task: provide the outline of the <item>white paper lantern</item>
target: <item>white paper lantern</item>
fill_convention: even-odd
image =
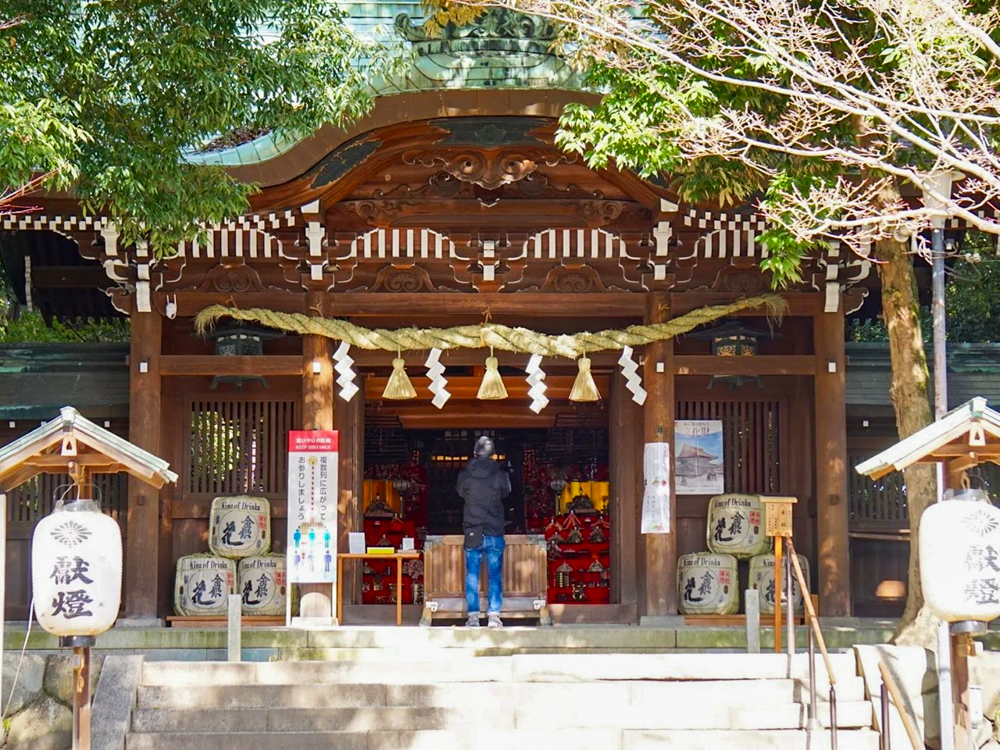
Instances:
[[[122,553],[121,532],[117,521],[101,512],[98,504],[91,500],[79,500],[56,509],[37,524],[32,539],[32,581],[36,615],[41,626],[49,633],[60,636],[95,636],[108,630],[116,621],[121,601],[122,579]]]
[[[765,509],[760,495],[731,493],[713,497],[709,500],[706,539],[708,547],[711,552],[730,554],[740,559],[748,559],[769,551],[771,547],[771,539],[765,534]]]
[[[774,615],[776,597],[775,584],[775,557],[772,553],[755,557],[750,560],[749,577],[749,587],[760,591],[760,613]],[[804,601],[803,592],[796,578],[793,573],[793,610],[797,612],[804,612]],[[808,560],[803,555],[798,555],[798,560],[808,587],[810,583],[810,572]],[[782,561],[782,590],[781,594],[783,610],[787,608],[787,579],[785,575],[784,560],[783,556]]]
[[[921,517],[919,543],[922,586],[927,605],[936,616],[949,622],[968,621],[989,621],[1000,617],[1000,510],[989,503],[985,493],[979,489],[946,493],[945,500],[929,507]]]
[[[238,559],[267,554],[271,547],[271,525],[269,501],[265,498],[245,495],[227,497],[217,497],[212,501],[209,543],[210,552],[223,557]]]
[[[678,589],[678,607],[681,614],[698,614],[729,615],[737,612],[739,605],[738,564],[734,556],[726,554],[696,553],[681,556],[678,560],[677,585]]]

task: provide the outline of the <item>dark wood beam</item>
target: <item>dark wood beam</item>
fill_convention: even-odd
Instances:
[[[31,267],[30,279],[33,286],[40,289],[79,289],[106,288],[112,283],[101,266],[45,266]]]
[[[164,355],[160,358],[161,364],[161,375],[166,376],[251,376],[258,375],[266,377],[287,376],[301,376],[304,371],[303,357],[298,355],[230,356],[208,355]]]
[[[476,377],[450,378],[447,387],[453,399],[476,399],[482,379]],[[576,376],[552,376],[545,379],[545,383],[547,387],[546,396],[551,399],[568,399]],[[523,377],[505,377],[504,379],[509,398],[530,400],[528,396],[529,387]],[[388,381],[388,377],[367,377],[365,380],[366,398],[372,400],[380,400]],[[419,394],[425,394],[429,399],[430,395],[428,388],[430,383],[428,378],[411,376],[410,380]],[[596,376],[595,381],[602,396],[607,396],[609,389],[608,378]]]
[[[351,293],[330,296],[328,304],[329,314],[334,317],[384,316],[405,311],[407,318],[433,315],[484,315],[488,310],[493,316],[508,315],[550,317],[566,317],[641,318],[644,308],[642,295],[626,292],[602,293],[549,293],[523,292],[519,293],[492,293],[470,294],[440,293],[413,294]]]
[[[671,316],[676,317],[706,306],[728,304],[742,297],[752,297],[767,293],[766,290],[759,293],[738,295],[729,293],[707,292],[678,292],[670,294]],[[823,297],[820,293],[798,292],[790,292],[781,294],[788,306],[785,315],[790,317],[811,316],[823,311]],[[745,310],[734,314],[739,317],[759,317],[768,315],[768,309],[763,306],[752,310]]]
[[[741,357],[728,357],[713,355],[674,355],[674,373],[678,375],[717,375],[721,376],[740,375],[814,375],[816,368],[815,357],[811,355],[765,355]]]
[[[511,293],[434,293],[406,294],[351,292],[324,295],[326,314],[331,317],[373,317],[399,314],[404,309],[408,318],[447,315],[464,315],[483,316],[488,310],[493,315],[507,315],[557,317],[641,318],[644,308],[643,295],[628,292],[592,293],[547,293],[533,292]],[[209,293],[183,291],[174,293],[160,293],[156,294],[158,310],[164,310],[167,296],[176,297],[178,317],[192,317],[212,304],[233,305],[243,309],[256,307],[284,312],[306,312],[305,293],[285,292]]]

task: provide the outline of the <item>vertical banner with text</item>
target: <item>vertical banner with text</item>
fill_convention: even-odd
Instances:
[[[336,583],[338,470],[339,433],[335,431],[289,431],[288,507],[287,516],[287,572],[289,583]]]

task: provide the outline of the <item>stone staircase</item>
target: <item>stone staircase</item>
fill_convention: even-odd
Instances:
[[[125,750],[271,750],[275,748],[357,750],[435,750],[475,748],[640,750],[644,748],[814,750],[830,748],[829,732],[806,732],[808,664],[804,656],[728,654],[589,654],[488,656],[438,649],[416,653],[410,659],[368,659],[359,661],[230,663],[210,662],[145,662]],[[853,653],[832,655],[838,686],[839,750],[876,750],[878,742]],[[827,703],[820,704],[819,716],[825,723],[830,715]],[[820,666],[818,676],[825,686],[825,670]]]

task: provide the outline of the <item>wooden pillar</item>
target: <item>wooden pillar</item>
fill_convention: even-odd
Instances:
[[[127,540],[125,583],[125,613],[128,618],[156,618],[159,581],[160,508],[159,491],[130,476],[128,483]],[[134,445],[160,456],[161,418],[161,387],[160,362],[162,331],[162,317],[156,312],[139,313],[133,305],[131,317],[129,439]]]
[[[349,533],[363,531],[363,502],[365,410],[365,394],[364,375],[359,374],[355,381],[361,391],[348,403],[336,396],[335,423],[340,442],[338,488],[339,493],[338,512],[339,533],[338,538],[338,552],[348,552]],[[360,604],[361,565],[355,563],[346,566],[349,575],[342,584],[346,603]]]
[[[643,554],[640,564],[644,565],[644,590],[640,596],[640,614],[647,616],[677,615],[676,592],[677,538],[676,495],[672,488],[670,500],[670,533],[639,535]],[[646,347],[644,371],[644,383],[648,393],[644,408],[644,443],[666,442],[674,446],[675,397],[673,355],[673,342],[669,340],[651,344]],[[646,321],[650,323],[664,322],[670,318],[669,294],[651,293],[647,295]],[[674,466],[671,458],[671,486],[674,487]],[[638,464],[641,470],[642,463],[641,454]]]
[[[618,371],[611,375],[611,389],[609,409],[609,421],[611,513],[611,576],[612,602],[636,607],[638,602],[637,553],[638,515],[642,493],[642,410],[632,399],[632,394],[625,387],[625,379]]]
[[[303,335],[302,414],[302,430],[334,430],[334,377],[331,340],[317,335]],[[333,591],[330,584],[300,584],[300,617],[321,620],[330,620],[333,616]],[[320,293],[309,293],[306,298],[306,309],[323,310],[324,296]]]
[[[831,313],[817,313],[814,317],[814,339],[816,355],[816,368],[814,395],[815,411],[817,553],[820,607],[825,615],[837,617],[849,616],[851,611],[850,596],[847,478],[847,444],[845,384],[844,316],[842,310]]]

